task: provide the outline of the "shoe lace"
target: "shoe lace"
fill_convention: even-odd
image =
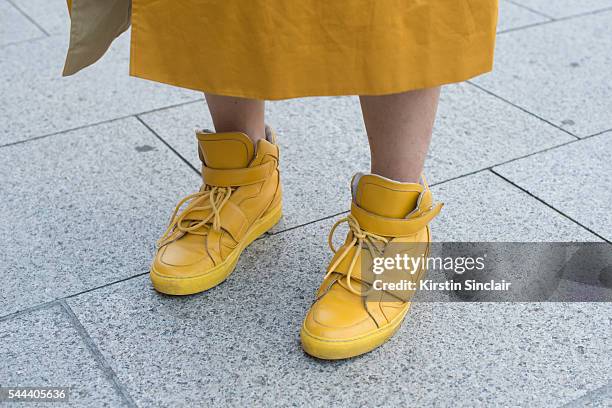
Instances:
[[[344,245],[344,249],[335,260],[328,268],[324,280],[333,274],[338,266],[348,255],[352,248],[356,247],[350,262],[346,275],[347,286],[351,292],[357,295],[364,296],[363,293],[353,288],[351,281],[351,277],[356,263],[364,246],[368,249],[373,258],[382,255],[384,248],[389,241],[387,238],[364,230],[360,227],[359,223],[353,215],[350,215],[337,221],[333,226],[328,236],[328,245],[334,254],[338,253],[333,244],[333,236],[338,226],[345,222],[348,224],[352,239],[348,245]],[[378,248],[382,243],[383,249]]]
[[[232,187],[221,187],[204,185],[198,192],[189,195],[180,200],[173,212],[168,226],[162,236],[157,243],[158,248],[173,242],[188,233],[199,235],[207,235],[211,226],[213,230],[219,230],[221,221],[220,214],[223,207],[228,201],[233,191]],[[201,220],[186,219],[192,212],[211,210],[209,214]],[[180,209],[186,202],[187,204],[183,211],[179,214]]]

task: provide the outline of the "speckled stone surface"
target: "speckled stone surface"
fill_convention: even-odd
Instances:
[[[3,283],[0,289],[0,315],[4,315],[30,306],[135,275],[147,272],[154,246],[179,198],[189,192],[192,185],[197,183],[198,176],[184,164],[139,122],[132,118],[50,137],[0,149],[0,190],[12,193],[3,196],[0,217],[0,233],[3,249],[0,253],[0,275]]]
[[[499,9],[498,32],[502,32],[507,30],[516,29],[543,22],[549,21],[551,19],[540,14],[507,0],[499,0]]]
[[[601,241],[598,237],[585,230],[542,203],[490,172],[486,171],[469,176],[433,187],[434,199],[446,203],[440,215],[432,222],[433,240],[441,242],[463,241],[484,242],[580,242]]]
[[[463,84],[445,87],[442,94],[431,147],[425,166],[425,173],[430,183],[437,183],[460,176],[545,149],[575,140],[575,138],[518,109],[511,106],[469,84]]]
[[[573,401],[565,406],[564,408],[593,408],[608,407],[612,406],[612,380],[605,385],[597,389],[587,393],[579,399]]]
[[[610,303],[585,304],[415,303],[400,332],[384,346],[364,356],[347,361],[325,362],[308,357],[300,349],[299,328],[330,258],[324,237],[332,222],[325,221],[262,239],[254,243],[241,258],[236,271],[227,282],[204,294],[178,298],[158,295],[144,276],[70,299],[69,303],[136,402],[142,406],[194,405],[223,406],[249,405],[262,406],[374,406],[380,404],[388,406],[455,406],[558,406],[605,384],[612,366],[608,358],[612,345],[609,327]]]
[[[585,13],[589,13],[612,8],[612,0],[582,0],[578,1],[574,0],[510,0],[513,2],[524,6],[543,14],[556,18],[568,17]]]
[[[0,47],[33,39],[43,37],[46,35],[39,29],[32,22],[10,3],[6,0],[0,0]]]
[[[612,72],[609,68],[612,64],[612,56],[609,51],[612,46],[612,10],[575,19],[560,21],[503,34],[498,36],[494,73],[475,79],[476,83],[499,96],[581,137],[592,135],[612,128]]]
[[[129,38],[125,35],[118,39],[109,52],[100,62],[72,77],[61,77],[68,39],[65,34],[35,41],[3,47],[0,65],[0,145],[83,126],[197,99],[201,96],[196,92],[178,89],[128,76]]]
[[[12,0],[18,7],[41,27],[50,35],[60,34],[65,36],[69,35],[70,29],[70,21],[67,4],[66,0]]]
[[[569,401],[605,383],[610,363],[605,357],[611,346],[606,315],[611,310],[609,304],[498,304],[416,303],[399,335],[382,348],[350,362],[321,362],[305,356],[300,350],[298,333],[303,316],[321,279],[330,256],[325,240],[333,219],[312,224],[257,241],[243,255],[235,272],[225,284],[203,294],[182,298],[174,298],[156,294],[146,276],[72,299],[70,303],[120,378],[136,379],[127,387],[139,405],[156,406],[204,403],[216,406],[243,404],[270,405],[374,405],[381,400],[392,407],[410,403],[414,406],[446,405],[450,400],[461,406],[518,405],[547,406],[547,401]],[[491,173],[485,173],[446,183],[436,188],[436,192],[450,202],[468,201],[476,213],[487,206],[504,206],[507,199],[518,202],[526,223],[532,220],[533,240],[543,239],[555,229],[570,231],[579,229],[570,223],[554,217],[554,212]],[[513,224],[499,222],[495,238],[473,230],[464,233],[479,239],[517,240],[525,233]],[[445,231],[439,219],[435,225],[438,240],[460,236]],[[456,224],[474,224],[472,217],[455,212]],[[483,230],[500,219],[494,214],[483,217]],[[495,191],[486,204],[477,198]],[[315,391],[320,396],[314,403],[310,397]],[[594,315],[596,322],[585,318]]]
[[[612,131],[604,134],[564,146],[495,168],[499,173],[569,216],[607,239],[612,241],[612,215],[609,210],[612,203]]]
[[[612,303],[612,289],[606,287],[602,285],[590,285],[570,280],[562,279],[559,283],[558,287],[548,300],[551,301],[567,301],[582,302],[587,301]]]
[[[0,365],[0,385],[4,387],[70,387],[68,402],[48,403],[0,403],[2,407],[23,406],[102,407],[116,407],[126,405],[117,389],[109,379],[106,372],[101,368],[77,330],[60,306],[17,315],[7,320],[0,320],[0,354],[2,358]]]
[[[307,357],[300,348],[299,329],[331,257],[326,240],[331,226],[349,206],[349,181],[354,172],[369,170],[367,143],[357,97],[313,98],[268,103],[268,122],[278,129],[285,194],[284,218],[274,230],[248,247],[228,281],[202,295],[170,297],[155,293],[146,275],[155,243],[178,199],[200,186],[199,176],[175,152],[199,168],[193,128],[213,128],[201,94],[128,77],[128,34],[123,35],[99,63],[70,78],[61,78],[69,28],[65,0],[0,0],[0,243],[0,385],[73,385],[72,406],[149,407],[225,406],[558,407],[601,407],[611,405],[612,303],[447,303],[447,293],[417,299],[443,302],[415,302],[402,328],[392,340],[370,354],[347,361],[326,362]],[[495,73],[474,79],[474,83],[444,87],[426,170],[435,198],[447,204],[432,226],[435,241],[600,241],[581,224],[610,240],[609,160],[612,123],[612,9],[612,0],[501,0]],[[599,273],[599,287],[583,271],[559,283],[551,299],[608,299],[612,291]],[[344,225],[337,230],[336,245],[346,231]]]

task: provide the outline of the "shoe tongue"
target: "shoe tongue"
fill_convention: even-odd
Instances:
[[[367,174],[356,174],[353,179],[352,187],[353,201],[360,207],[367,211],[383,217],[392,218],[404,218],[414,210],[418,204],[419,197],[424,190],[424,188],[421,184],[396,182],[377,175]]]
[[[254,145],[248,136],[243,133],[237,132],[219,133],[197,132],[200,160],[208,167],[218,169],[235,169],[248,167],[254,156]]]

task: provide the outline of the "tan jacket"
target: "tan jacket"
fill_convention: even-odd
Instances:
[[[131,0],[67,0],[69,12],[71,17],[70,42],[63,72],[64,76],[71,75],[94,63],[102,57],[113,41],[117,37],[129,28],[131,15]]]

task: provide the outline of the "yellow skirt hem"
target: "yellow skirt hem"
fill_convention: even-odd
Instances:
[[[304,97],[338,96],[361,95],[368,95],[373,96],[395,94],[414,90],[430,88],[461,82],[492,71],[492,61],[488,60],[477,66],[471,67],[467,72],[458,72],[454,75],[450,75],[430,80],[416,80],[407,77],[405,82],[399,83],[383,88],[374,88],[370,87],[362,88],[356,86],[344,89],[338,88],[323,90],[319,88],[311,90],[293,90],[289,89],[285,91],[264,93],[256,92],[248,92],[243,89],[234,89],[230,87],[215,87],[191,83],[177,79],[162,78],[156,75],[150,75],[146,72],[137,70],[132,64],[130,68],[130,75],[143,79],[211,94],[261,100],[280,100]]]

